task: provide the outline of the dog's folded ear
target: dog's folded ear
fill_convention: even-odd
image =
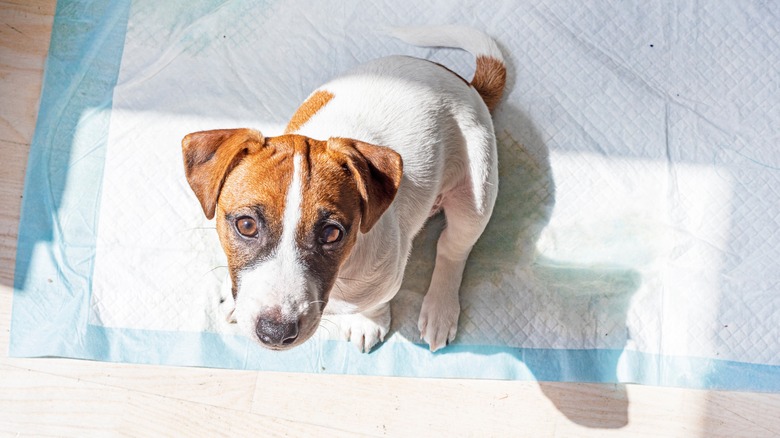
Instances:
[[[360,232],[367,233],[373,227],[392,202],[398,190],[403,175],[403,165],[401,156],[392,149],[346,138],[330,138],[328,142],[328,147],[346,154],[347,159],[346,164],[355,179],[358,191],[361,198],[361,215]]]
[[[263,135],[259,132],[251,129],[223,129],[197,132],[186,135],[182,141],[182,150],[187,181],[200,202],[205,215],[209,220],[214,217],[219,194],[227,176],[243,157],[262,148],[265,142]]]

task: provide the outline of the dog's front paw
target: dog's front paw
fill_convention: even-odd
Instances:
[[[447,345],[455,339],[460,311],[460,307],[457,294],[447,294],[435,295],[429,292],[424,298],[422,305],[418,322],[418,328],[421,334],[421,339],[428,343],[431,351],[433,352]]]
[[[230,278],[226,277],[218,293],[213,294],[214,318],[212,327],[220,333],[227,334],[238,334],[239,330],[236,322],[235,313],[235,301],[232,295]]]
[[[232,293],[232,284],[230,278],[226,277],[220,289],[218,308],[218,314],[223,318],[223,321],[229,324],[235,324],[236,320],[234,314],[236,306],[235,300]]]
[[[385,304],[374,311],[352,314],[325,315],[323,319],[330,322],[337,327],[342,339],[348,340],[362,352],[367,353],[377,344],[383,341],[389,329],[391,317],[389,305]],[[327,328],[331,325],[327,323],[322,325]]]
[[[236,319],[234,314],[235,312],[235,301],[231,298],[229,299],[225,299],[220,302],[219,306],[219,315],[229,324],[236,324]]]

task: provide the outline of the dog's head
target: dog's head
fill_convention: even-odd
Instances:
[[[274,349],[290,348],[307,340],[316,330],[340,268],[356,241],[358,233],[368,233],[395,198],[402,176],[401,156],[390,149],[349,139],[337,138],[321,141],[297,135],[264,138],[261,133],[248,129],[198,131],[188,135],[182,141],[186,177],[208,219],[216,218],[217,231],[229,264],[235,308],[234,316],[242,332],[267,347]]]

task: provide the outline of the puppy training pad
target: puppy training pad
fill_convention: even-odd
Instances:
[[[359,2],[197,2],[190,4],[95,1],[61,1],[57,8],[35,136],[29,157],[18,249],[10,351],[13,356],[59,356],[113,361],[269,370],[411,376],[617,382],[766,391],[780,391],[780,89],[780,8],[770,2],[723,2],[696,4],[625,2],[605,4],[498,1],[483,5],[461,2],[370,4]],[[416,317],[433,268],[435,243],[444,218],[435,216],[417,238],[401,292],[392,303],[393,323],[387,340],[370,354],[361,354],[348,342],[330,338],[327,328],[302,346],[286,352],[265,351],[224,323],[216,308],[227,277],[213,222],[206,220],[184,177],[180,141],[189,131],[252,126],[268,136],[279,135],[292,113],[313,89],[344,70],[377,57],[402,54],[432,59],[469,78],[473,73],[474,57],[459,50],[412,47],[388,36],[387,26],[463,23],[488,32],[501,45],[509,72],[508,90],[494,117],[499,149],[500,190],[493,219],[469,259],[461,290],[462,312],[456,342],[433,355],[419,339]]]

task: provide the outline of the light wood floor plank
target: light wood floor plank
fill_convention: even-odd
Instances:
[[[302,375],[279,373],[259,373],[253,412],[265,412],[294,422],[307,418],[315,424],[327,426],[348,422],[352,431],[368,435],[411,436],[459,436],[464,434],[474,436],[553,436],[556,418],[544,414],[555,409],[543,396],[536,385],[513,382],[373,377],[330,375]],[[284,387],[289,390],[281,395],[262,388]],[[317,397],[301,397],[297,395],[310,393],[312,388],[316,389]]]
[[[22,190],[27,158],[30,144],[22,143],[16,143],[0,139],[0,155],[7,165],[0,165],[0,216],[0,284],[11,285],[13,281],[17,243],[18,228],[22,198]]]
[[[0,1],[0,94],[2,101],[0,105],[0,284],[11,285],[15,263],[16,241],[23,184],[29,147],[34,131],[45,61],[47,55],[55,5],[51,0],[24,0],[17,2]]]
[[[19,369],[88,382],[181,400],[245,411],[250,411],[255,391],[255,385],[257,373],[253,371],[219,370],[204,368],[170,367],[145,365],[134,365],[66,359],[40,359],[2,358],[0,363]],[[12,289],[4,286],[0,286],[0,332],[0,351],[8,352],[10,315],[12,296]]]
[[[248,413],[244,411],[202,404],[134,391],[28,370],[24,370],[0,364],[0,386],[3,390],[3,396],[0,400],[0,433],[31,432],[36,435],[77,436],[104,436],[108,435],[141,436],[329,436],[337,437],[351,435],[348,431],[320,427],[301,422],[292,422],[266,415]]]
[[[42,79],[42,74],[49,43],[54,11],[54,2],[46,0],[32,0],[15,2],[0,1],[0,94],[4,102],[0,107],[0,140],[21,143],[29,143],[33,133]]]

